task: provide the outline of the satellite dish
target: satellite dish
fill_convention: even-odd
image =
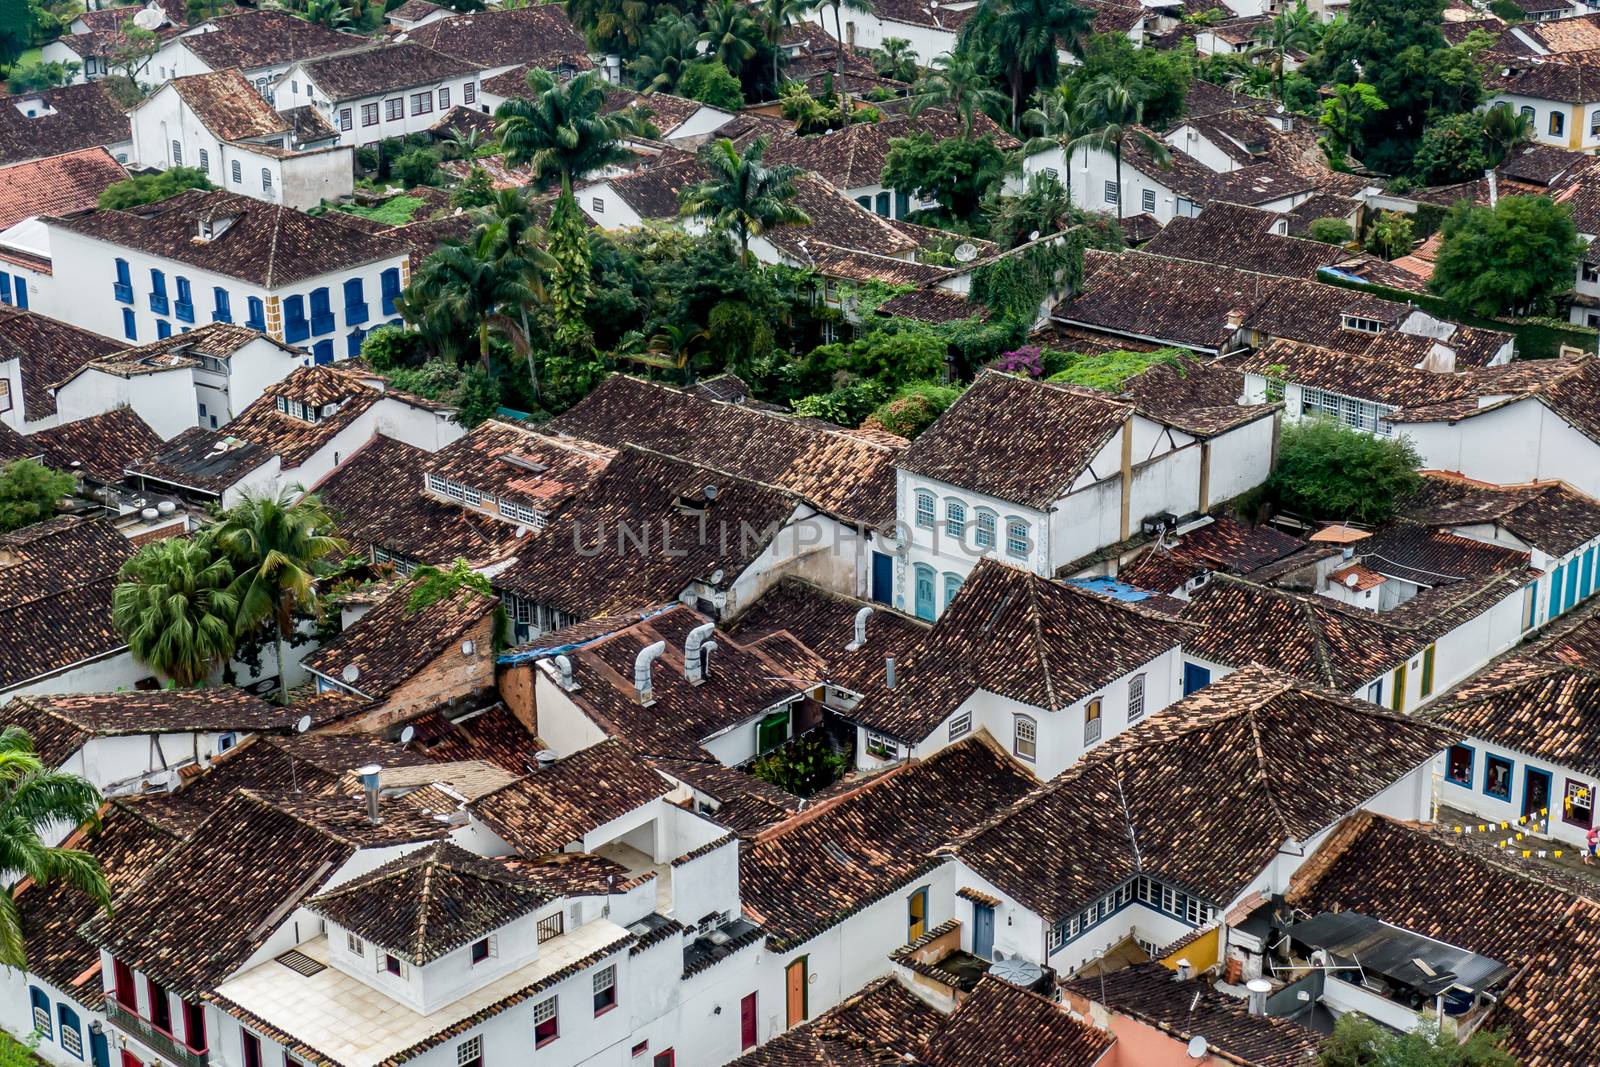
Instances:
[[[964,263],[970,262],[977,258],[978,252],[977,248],[969,242],[963,242],[954,249],[954,257],[957,262]]]
[[[1038,240],[1042,233],[1036,229],[1031,231],[1030,230],[1029,239],[1031,241]]]
[[[415,726],[408,725],[404,728],[399,736],[399,744],[404,745],[409,744],[415,736]]]
[[[304,714],[296,721],[295,728],[296,733],[302,734],[308,731],[312,723],[311,715]]]
[[[136,27],[152,32],[161,28],[168,21],[165,14],[159,7],[146,7],[133,17],[133,22]]]
[[[1359,585],[1360,579],[1359,575],[1352,573],[1346,577],[1345,584],[1350,588],[1354,589]]]
[[[1202,1035],[1195,1035],[1190,1040],[1187,1047],[1187,1054],[1190,1059],[1199,1060],[1206,1058],[1208,1053],[1208,1043]]]
[[[356,682],[360,674],[360,670],[358,666],[352,663],[346,666],[343,670],[341,674],[342,679],[348,684],[352,684]]]

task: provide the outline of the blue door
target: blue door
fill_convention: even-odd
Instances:
[[[97,1032],[91,1029],[91,1056],[94,1067],[110,1067],[109,1044],[104,1030]]]
[[[334,361],[333,344],[331,340],[322,340],[315,343],[312,348],[315,364],[329,364]]]
[[[1549,772],[1525,766],[1525,780],[1523,800],[1521,811],[1522,816],[1530,816],[1527,826],[1548,827],[1548,810],[1551,801],[1552,777]]]
[[[893,561],[891,556],[882,552],[872,551],[871,599],[879,603],[888,604],[892,603],[893,570]]]
[[[992,906],[974,903],[973,955],[985,960],[991,959],[993,950],[995,912]]]
[[[915,616],[928,621],[933,621],[936,615],[935,596],[935,580],[932,568],[919,564],[914,567],[915,583]]]
[[[1184,667],[1184,673],[1183,684],[1185,696],[1205,687],[1211,680],[1211,669],[1195,664],[1185,662]]]

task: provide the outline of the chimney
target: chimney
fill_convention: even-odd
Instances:
[[[1177,979],[1187,981],[1193,977],[1193,968],[1189,961],[1185,958],[1180,958],[1177,962]]]
[[[698,686],[704,682],[709,672],[709,654],[718,647],[712,638],[715,627],[715,623],[706,623],[690,630],[685,640],[684,653],[684,666],[685,676],[691,686]]]
[[[1240,309],[1231,309],[1227,314],[1225,322],[1227,327],[1231,330],[1236,330],[1242,327],[1246,313]]]
[[[573,664],[569,657],[565,655],[554,656],[554,661],[559,677],[558,685],[565,691],[572,691],[577,690],[579,686],[574,677]]]
[[[1488,187],[1489,202],[1491,209],[1497,205],[1498,195],[1497,173],[1492,169],[1488,169],[1485,173]]]
[[[868,620],[874,612],[873,607],[863,607],[856,613],[854,621],[854,640],[846,645],[846,651],[853,652],[864,647],[866,640],[866,629]]]
[[[1272,988],[1271,983],[1264,978],[1257,977],[1249,981],[1246,985],[1248,993],[1248,1006],[1249,1014],[1253,1016],[1265,1016],[1267,1012],[1267,998]]]
[[[891,655],[886,657],[885,662],[885,680],[886,688],[893,690],[896,684],[895,671],[895,658]]]
[[[667,643],[663,640],[654,643],[641,650],[636,657],[634,668],[634,680],[637,702],[642,706],[649,706],[654,703],[652,682],[652,664],[664,653]]]
[[[381,766],[377,764],[369,764],[357,769],[356,773],[360,776],[366,799],[368,822],[373,825],[378,825],[381,821],[379,809]]]

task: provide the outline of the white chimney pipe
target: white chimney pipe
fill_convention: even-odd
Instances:
[[[1188,980],[1193,977],[1193,969],[1191,963],[1185,958],[1177,960],[1177,977],[1181,980]]]
[[[559,674],[559,685],[563,690],[570,691],[578,689],[578,684],[575,680],[573,665],[569,657],[565,655],[559,655],[553,658]]]
[[[356,773],[360,776],[366,798],[368,822],[374,826],[380,824],[379,804],[381,773],[381,765],[370,764],[357,769]]]
[[[697,686],[703,683],[709,672],[709,653],[718,647],[713,638],[715,623],[707,623],[691,629],[687,635],[684,648],[684,664],[685,676],[690,685]]]
[[[1489,201],[1491,209],[1497,205],[1498,194],[1497,175],[1493,168],[1485,171],[1488,187]]]
[[[895,688],[896,683],[895,670],[895,660],[893,656],[886,656],[885,663],[885,680],[886,688],[891,690]]]
[[[866,640],[866,631],[868,619],[873,615],[874,610],[871,606],[863,607],[856,613],[854,621],[854,640],[846,646],[846,651],[854,652],[864,647]]]
[[[652,668],[654,662],[665,652],[666,642],[662,640],[654,643],[641,650],[636,657],[634,668],[634,682],[636,689],[636,698],[641,705],[648,706],[653,703]]]
[[[1267,999],[1272,987],[1270,982],[1264,978],[1259,977],[1250,980],[1246,985],[1248,996],[1248,1006],[1249,1014],[1253,1016],[1265,1016],[1267,1012]]]

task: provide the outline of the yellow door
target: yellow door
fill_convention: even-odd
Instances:
[[[914,941],[923,936],[927,928],[927,888],[920,888],[908,898],[908,942]]]
[[[1391,706],[1394,711],[1402,713],[1405,709],[1405,698],[1407,675],[1407,665],[1403,663],[1395,669]]]
[[[787,1027],[793,1027],[805,1021],[807,1016],[807,988],[806,957],[800,957],[788,965],[786,972]]]

